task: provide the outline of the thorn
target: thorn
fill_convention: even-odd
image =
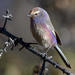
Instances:
[[[18,50],[20,51],[25,47],[23,46]]]
[[[0,57],[1,57],[3,53],[3,49],[0,49]]]
[[[41,53],[41,54],[43,57],[44,58],[48,55],[45,53]]]
[[[6,9],[6,14],[10,13],[9,12],[9,9]]]
[[[50,61],[53,57],[51,56],[50,56],[48,57]]]
[[[55,68],[58,66],[54,65]]]
[[[4,29],[6,25],[8,20],[12,21],[10,20],[13,20],[11,18],[13,17],[12,14],[9,14],[9,10],[7,9],[6,11],[6,15],[2,15],[3,19],[4,17],[5,19],[3,27]]]
[[[7,18],[5,19],[11,20],[12,16],[13,18],[12,14],[7,14],[9,15],[2,15],[2,17]]]

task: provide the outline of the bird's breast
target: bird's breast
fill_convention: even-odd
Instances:
[[[39,23],[35,23],[32,19],[31,21],[31,29],[33,36],[37,41],[38,42],[46,48],[51,47],[52,47],[52,44],[53,46],[56,42],[56,39],[52,32],[46,27],[47,26]]]

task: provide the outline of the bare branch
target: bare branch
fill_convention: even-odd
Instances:
[[[7,31],[5,27],[7,22],[6,20],[8,19],[5,17],[4,16],[5,20],[4,25],[3,27],[0,27],[0,33],[7,36],[8,37],[10,38],[14,41],[15,47],[19,42],[20,46],[21,44],[23,49],[24,47],[31,52],[36,55],[43,59],[43,63],[41,69],[40,75],[42,75],[45,65],[45,62],[49,62],[51,64],[56,68],[57,68],[67,75],[72,75],[72,73],[66,69],[61,66],[51,59],[46,55],[42,53],[37,50],[36,50],[29,45],[33,44],[37,44],[35,43],[28,43],[23,41],[23,39],[16,36]],[[8,16],[8,13],[7,14]]]

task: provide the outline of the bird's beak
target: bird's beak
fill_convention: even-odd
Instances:
[[[31,13],[30,12],[27,16],[29,17],[33,17],[35,15]]]
[[[29,14],[26,16],[31,17],[33,16]]]
[[[30,12],[27,16],[29,17],[33,17],[35,15],[31,13]]]

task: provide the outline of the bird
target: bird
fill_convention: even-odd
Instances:
[[[61,49],[60,50],[59,45],[61,45],[62,44],[57,32],[56,31],[54,27],[48,14],[46,10],[40,7],[36,7],[32,8],[29,12],[28,16],[30,17],[30,28],[33,36],[38,43],[40,45],[44,47],[47,53],[51,48],[54,48],[58,53],[63,61],[67,67],[71,68],[70,64],[68,60],[65,56]]]

